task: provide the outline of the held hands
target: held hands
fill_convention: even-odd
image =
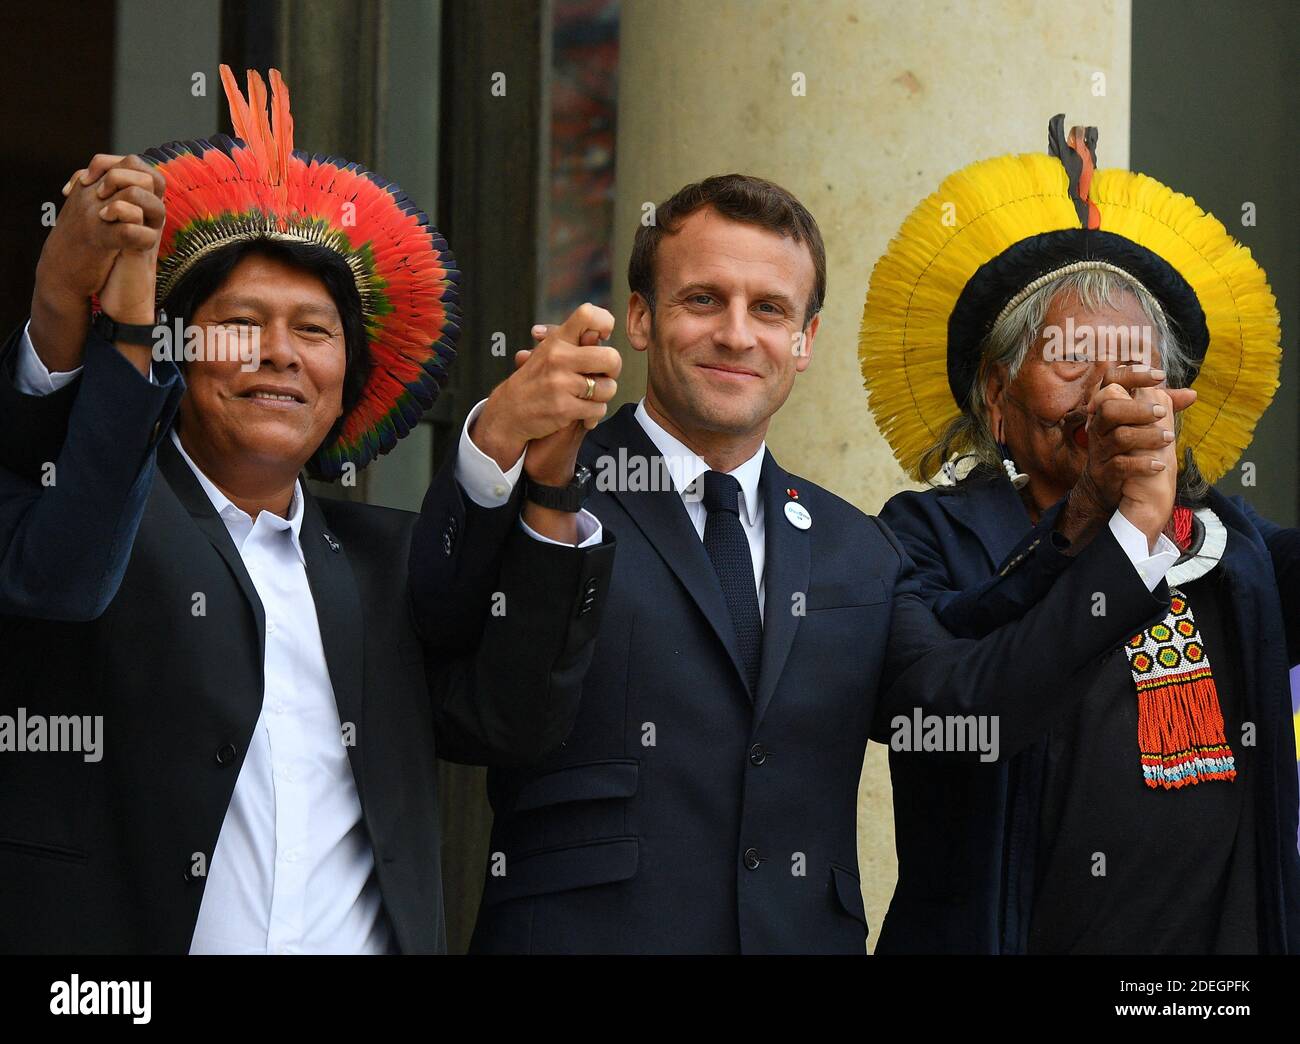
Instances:
[[[1106,518],[1116,509],[1146,535],[1151,549],[1169,520],[1174,504],[1178,468],[1174,430],[1174,415],[1194,403],[1197,394],[1191,389],[1167,389],[1163,371],[1122,365],[1108,371],[1101,387],[1088,403],[1088,463],[1071,496],[1071,504],[1096,518]]]
[[[97,155],[69,179],[62,190],[66,200],[41,252],[32,304],[32,339],[47,367],[60,372],[80,366],[91,295],[99,295],[101,308],[112,318],[123,323],[150,324],[155,320],[154,292],[156,260],[165,216],[163,198],[165,183],[161,174],[138,156]]]
[[[535,348],[516,353],[516,371],[493,391],[470,431],[473,442],[507,471],[523,453],[528,477],[544,485],[565,486],[572,480],[582,437],[606,414],[608,401],[615,396],[622,359],[615,348],[597,343],[611,334],[615,320],[608,311],[587,303],[575,310],[560,326],[534,327]]]

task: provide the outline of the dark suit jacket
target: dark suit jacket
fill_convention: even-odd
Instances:
[[[619,550],[605,613],[573,733],[538,767],[490,770],[489,790],[496,818],[473,950],[483,952],[864,952],[867,930],[857,868],[857,790],[867,737],[888,738],[891,716],[921,704],[936,713],[1001,713],[1003,748],[1030,741],[1059,692],[1047,666],[1055,636],[1072,630],[1087,636],[1051,664],[1068,672],[1168,606],[1148,593],[1113,539],[1096,541],[1085,553],[1102,580],[1063,582],[1042,610],[982,643],[952,641],[917,597],[909,560],[887,528],[811,482],[786,473],[768,452],[759,485],[766,516],[765,623],[759,689],[751,701],[738,664],[734,634],[719,582],[676,491],[601,490],[601,457],[648,461],[657,452],[629,406],[590,433],[582,457],[598,478],[589,507],[617,537]],[[790,525],[783,512],[790,486],[814,520],[806,532]],[[1108,589],[1113,616],[1101,622],[1089,613],[1091,591]]]
[[[5,555],[0,573],[1,714],[103,716],[103,760],[88,764],[79,753],[0,753],[0,950],[26,952],[185,952],[191,939],[206,878],[193,869],[212,854],[262,704],[264,619],[260,601],[221,519],[166,434],[182,385],[173,367],[157,367],[161,385],[151,387],[111,346],[91,336],[84,375],[70,389],[42,398],[23,396],[12,387],[10,351],[0,366],[0,414],[25,422],[21,444],[10,422],[0,423],[0,530]],[[340,719],[355,726],[349,753],[383,901],[401,951],[430,952],[445,949],[435,755],[474,762],[522,763],[542,755],[565,738],[574,715],[611,557],[609,545],[584,551],[540,544],[519,532],[514,507],[487,512],[463,500],[450,467],[434,481],[420,515],[307,496],[301,542]],[[506,548],[491,574],[464,563],[485,558],[475,541]],[[495,588],[505,593],[508,613],[494,618],[480,611]],[[57,463],[53,487],[34,480],[44,459]],[[468,653],[454,646],[481,630],[481,641]]]
[[[938,763],[906,753],[890,753],[899,880],[876,952],[1020,953],[1025,951],[1031,911],[1045,741],[1036,742],[1012,759],[994,765]],[[1300,952],[1300,859],[1297,854],[1297,781],[1287,666],[1300,660],[1300,531],[1283,529],[1258,517],[1240,498],[1228,499],[1212,490],[1208,503],[1229,530],[1221,566],[1231,583],[1234,633],[1255,637],[1241,659],[1248,719],[1258,724],[1256,809],[1261,945],[1271,952]],[[1011,485],[1000,475],[991,480],[968,480],[952,491],[906,492],[893,498],[881,513],[916,562],[920,591],[946,627],[958,635],[977,637],[1024,613],[1046,595],[1069,562],[1049,540],[1059,505],[1033,526]],[[1010,562],[1019,563],[1006,578],[999,574]],[[1124,656],[1117,647],[1107,655]]]

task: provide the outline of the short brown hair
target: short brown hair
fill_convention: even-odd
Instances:
[[[724,217],[770,230],[807,246],[812,257],[815,278],[803,321],[805,327],[822,308],[826,289],[826,266],[824,246],[819,228],[811,213],[793,194],[775,183],[756,177],[735,173],[711,177],[684,187],[657,207],[653,224],[639,226],[635,237],[628,268],[628,287],[645,300],[653,317],[655,302],[655,264],[658,246],[664,237],[677,231],[682,221],[697,210],[710,206]]]

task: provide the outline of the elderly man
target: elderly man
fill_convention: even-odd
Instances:
[[[863,953],[867,928],[858,877],[856,795],[867,734],[888,739],[897,718],[997,728],[996,743],[952,753],[973,759],[1026,745],[1080,691],[1069,679],[1124,636],[1168,610],[1162,590],[1142,580],[1110,530],[1100,528],[1040,608],[979,642],[952,641],[919,598],[912,564],[887,527],[778,464],[764,443],[768,425],[812,360],[826,284],[822,239],[812,215],[790,192],[769,182],[740,174],[710,178],[677,191],[637,233],[629,266],[628,338],[649,359],[646,394],[588,434],[581,456],[593,514],[618,533],[618,561],[575,729],[562,746],[535,766],[489,770],[489,789],[496,817],[474,947],[479,952]],[[516,460],[523,442],[507,419],[527,382],[498,387],[477,416],[472,453],[505,470]],[[1147,467],[1127,506],[1144,526],[1172,504],[1172,481]],[[1116,454],[1099,469],[1105,484],[1151,454]],[[551,350],[543,340],[515,375],[544,377]],[[1090,610],[1097,590],[1108,598],[1109,616],[1096,618]]]
[[[345,162],[293,153],[287,91],[273,70],[273,122],[249,107],[223,66],[238,141],[176,143],[138,158],[98,157],[68,183],[65,205],[41,255],[30,326],[3,355],[0,507],[4,717],[0,719],[0,950],[29,952],[364,953],[441,951],[444,939],[435,758],[523,764],[561,744],[574,714],[612,556],[593,519],[535,503],[479,508],[471,476],[447,470],[434,481],[420,515],[312,497],[298,475],[349,476],[407,432],[437,392],[453,353],[456,273],[445,243],[397,187]],[[607,349],[581,347],[590,308],[556,337],[555,357],[571,364],[569,387],[531,403],[529,479],[571,472],[583,421],[594,423],[613,384]],[[155,330],[155,300],[197,346],[179,369]],[[504,547],[489,571],[474,568],[482,542]],[[248,92],[256,110],[266,90],[251,72]],[[584,372],[602,373],[598,396]]]
[[[1052,156],[1010,156],[978,163],[953,175],[913,213],[873,274],[862,327],[862,359],[872,410],[906,469],[935,487],[897,495],[881,512],[917,564],[920,588],[944,625],[960,636],[981,636],[1045,598],[1066,562],[1052,550],[1051,535],[1095,526],[1107,482],[1096,472],[1098,438],[1129,447],[1145,439],[1135,424],[1195,401],[1180,418],[1181,463],[1171,440],[1159,463],[1177,476],[1177,499],[1155,542],[1121,531],[1151,572],[1165,572],[1172,598],[1166,617],[1130,635],[1091,666],[1089,693],[1032,746],[1002,765],[956,765],[909,751],[890,754],[900,876],[880,940],[879,952],[1098,953],[1276,953],[1300,951],[1300,866],[1296,846],[1297,794],[1287,666],[1300,660],[1300,533],[1275,526],[1207,484],[1231,468],[1276,386],[1279,356],[1277,314],[1262,270],[1211,216],[1150,178],[1119,170],[1094,171],[1095,128],[1065,130],[1059,115],[1049,128]],[[967,200],[954,222],[941,220],[946,200]],[[1012,588],[1001,579],[1013,564],[1020,581]]]

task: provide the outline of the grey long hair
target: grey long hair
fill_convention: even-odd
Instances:
[[[1185,387],[1193,374],[1191,360],[1161,307],[1147,289],[1125,274],[1104,267],[1063,273],[1033,290],[998,318],[981,345],[981,361],[972,382],[964,411],[954,419],[920,458],[920,474],[928,479],[945,470],[951,475],[957,464],[968,460],[981,469],[1002,470],[1002,455],[994,435],[984,392],[990,376],[1004,366],[1009,380],[1015,380],[1030,351],[1044,333],[1046,315],[1059,295],[1073,294],[1085,310],[1119,307],[1125,294],[1135,297],[1153,331],[1161,368],[1166,371],[1169,388]],[[1179,473],[1179,499],[1197,503],[1209,489],[1188,449]],[[1175,416],[1176,431],[1181,420]]]

